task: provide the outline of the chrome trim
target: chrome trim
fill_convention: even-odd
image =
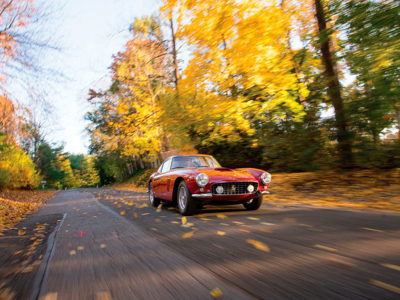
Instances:
[[[219,194],[217,193],[212,195],[221,196],[228,196],[245,195],[249,195],[256,194],[257,192],[257,190],[260,186],[259,182],[255,181],[225,181],[223,182],[219,182],[211,184],[210,189],[212,191],[214,185],[216,185],[226,183],[252,183],[257,184],[257,189],[250,193],[238,194]]]
[[[270,192],[268,191],[259,191],[259,194],[263,195],[270,194]]]
[[[192,197],[197,198],[212,198],[213,195],[210,193],[203,193],[201,194],[192,194]]]

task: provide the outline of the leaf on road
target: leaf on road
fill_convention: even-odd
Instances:
[[[220,298],[223,294],[221,290],[217,287],[213,289],[210,293],[210,295],[214,298]]]
[[[140,215],[145,216],[151,214],[149,213],[143,213]]]
[[[238,225],[242,225],[245,223],[237,221],[233,221],[233,223]]]
[[[85,249],[85,247],[83,246],[78,246],[77,249],[79,251],[81,251]]]
[[[181,224],[177,221],[172,221],[169,223],[174,224]]]
[[[289,223],[295,223],[296,221],[296,219],[294,218],[284,218],[283,221]]]
[[[381,264],[381,266],[392,269],[398,271],[400,271],[400,266],[391,264]]]
[[[229,224],[225,223],[220,223],[220,225],[227,226],[229,226]]]
[[[106,249],[106,244],[100,244],[100,248],[104,249],[105,247]]]
[[[125,215],[125,211],[122,211],[121,210],[120,215],[124,216],[122,215]]]
[[[256,249],[267,252],[271,252],[270,251],[269,247],[265,244],[259,241],[251,239],[247,239],[246,242],[254,246]]]
[[[227,216],[223,214],[217,214],[217,218],[219,218],[223,219],[227,218]]]
[[[276,225],[273,223],[265,222],[261,222],[262,225]]]
[[[193,232],[189,232],[182,235],[182,238],[187,239],[185,238],[189,238],[193,236],[194,232],[192,231]]]
[[[159,204],[157,208],[156,212],[158,212],[158,213],[162,211],[162,204]]]
[[[18,235],[20,236],[25,235],[25,230],[21,229],[18,230]]]
[[[252,220],[259,220],[259,218],[253,217],[247,217],[247,219]]]
[[[395,293],[400,294],[400,288],[396,286],[392,285],[376,280],[370,280],[369,283],[384,289],[391,291]]]
[[[182,225],[181,226],[185,228],[188,228],[194,226],[194,224],[190,222],[189,222],[187,223],[186,223]]]
[[[250,233],[251,231],[244,229],[239,229],[239,231],[247,233]]]
[[[187,218],[186,217],[182,217],[181,220],[182,221],[182,225],[186,224],[187,220]]]
[[[329,247],[318,244],[314,245],[315,248],[319,248],[320,249],[329,251],[334,252],[338,251],[334,248]]]
[[[360,228],[367,231],[378,232],[384,232],[381,230],[372,228],[364,227],[362,228]]]
[[[226,234],[225,232],[221,231],[217,231],[217,234],[223,236]]]
[[[76,253],[76,251],[74,250],[72,250],[68,253],[71,255],[75,255]]]
[[[136,212],[135,213],[134,211],[133,216],[135,219],[139,217],[138,216]]]

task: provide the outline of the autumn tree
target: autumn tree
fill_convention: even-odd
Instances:
[[[155,17],[137,18],[130,29],[134,38],[127,43],[126,50],[117,54],[112,65],[113,83],[108,91],[102,93],[98,93],[93,97],[97,99],[97,109],[92,113],[88,113],[88,118],[98,123],[92,130],[92,140],[98,145],[103,145],[95,150],[109,152],[118,151],[121,156],[128,157],[137,157],[146,161],[155,161],[158,157],[157,153],[162,149],[163,132],[158,120],[160,112],[158,102],[161,94],[168,79],[167,67],[168,67],[166,51],[158,21]]]

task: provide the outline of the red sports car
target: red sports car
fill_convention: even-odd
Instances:
[[[177,204],[179,210],[182,215],[191,215],[205,204],[243,204],[246,209],[251,210],[255,210],[259,208],[262,202],[262,195],[268,193],[267,190],[271,181],[271,175],[263,170],[248,168],[232,169],[223,167],[217,162],[215,158],[209,155],[178,155],[167,158],[161,165],[157,172],[151,175],[148,185],[149,189],[149,200],[152,206],[158,206],[161,200],[167,201]]]

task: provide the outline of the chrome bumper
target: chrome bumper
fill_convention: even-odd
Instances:
[[[212,193],[203,193],[199,194],[192,194],[192,197],[195,198],[212,198],[213,194],[212,196]]]
[[[268,191],[259,191],[258,193],[261,195],[266,195],[271,193]]]

